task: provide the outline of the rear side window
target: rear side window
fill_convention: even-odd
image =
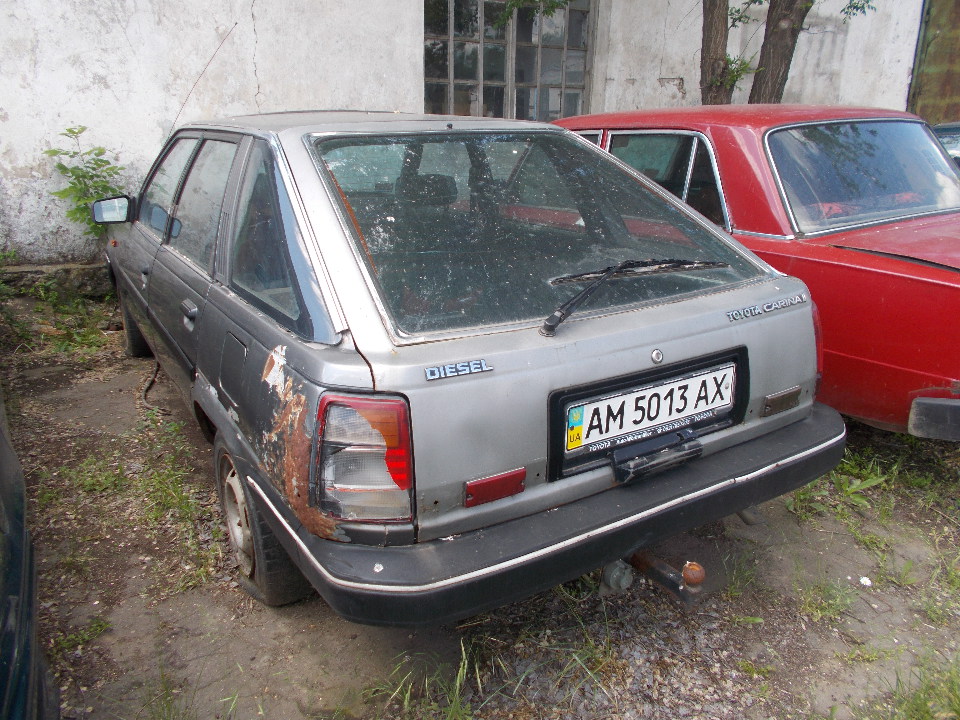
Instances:
[[[217,235],[224,195],[237,147],[234,143],[208,140],[202,146],[190,170],[178,203],[176,218],[171,226],[169,243],[171,247],[203,268],[209,268]]]
[[[718,225],[725,226],[724,209],[715,166],[705,141],[698,136],[679,133],[644,133],[611,135],[610,152],[666,189]]]
[[[821,232],[855,224],[878,222],[906,216],[960,208],[960,177],[922,124],[910,121],[859,121],[800,126],[771,132],[768,137],[769,150],[798,230],[807,233]]]
[[[292,330],[306,333],[307,320],[291,260],[288,243],[296,235],[292,225],[289,199],[277,177],[269,147],[259,140],[254,145],[245,170],[236,208],[234,229],[230,253],[230,286],[240,295],[271,317]]]

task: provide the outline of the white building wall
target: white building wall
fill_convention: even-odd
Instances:
[[[84,143],[106,146],[126,169],[128,189],[134,193],[163,141],[177,123],[199,118],[284,109],[329,108],[416,111],[423,109],[423,0],[181,0],[5,0],[0,8],[0,251],[14,249],[20,262],[56,262],[97,260],[101,247],[64,218],[65,203],[48,195],[63,184],[43,150],[69,144],[57,134],[68,126],[87,125]],[[594,0],[590,111],[700,104],[699,64],[702,17],[700,0]],[[923,0],[877,1],[877,10],[843,24],[838,17],[845,0],[819,0],[808,18],[793,64],[783,101],[905,107]],[[764,31],[761,22],[731,32],[730,53],[756,57]],[[734,102],[746,102],[751,80],[748,76],[734,95]]]
[[[70,125],[89,126],[82,138],[86,145],[101,145],[116,153],[116,162],[127,167],[128,190],[136,192],[146,170],[175,123],[209,117],[286,109],[342,108],[423,111],[423,0],[207,0],[201,3],[174,0],[4,0],[0,10],[0,250],[15,249],[17,262],[54,262],[95,260],[100,254],[99,242],[86,237],[63,217],[66,204],[48,194],[62,185],[50,159],[41,151],[70,144],[57,134]]]
[[[783,98],[784,102],[860,105],[905,109],[922,11],[922,0],[882,1],[875,3],[876,10],[844,22],[840,10],[847,0],[818,0],[806,19],[797,47]],[[702,4],[697,0],[597,0],[594,59],[590,97],[590,112],[692,105],[700,104],[700,47],[702,32]],[[751,59],[755,67],[763,37],[765,11],[761,9],[754,13],[759,21],[732,30],[728,42],[728,54]],[[747,75],[734,93],[734,103],[746,103],[753,77]]]

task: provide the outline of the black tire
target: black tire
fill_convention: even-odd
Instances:
[[[219,500],[231,552],[237,560],[240,585],[253,597],[268,606],[280,606],[297,601],[310,593],[313,589],[291,560],[263,516],[258,506],[258,500],[248,487],[247,482],[236,469],[232,458],[218,435],[214,445],[215,469]]]
[[[124,347],[125,354],[130,357],[148,357],[152,356],[152,352],[139,328],[129,312],[121,296],[120,305],[125,338]]]

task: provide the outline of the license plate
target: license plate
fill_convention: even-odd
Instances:
[[[735,365],[731,363],[705,371],[661,383],[656,383],[622,393],[570,406],[566,413],[566,451],[570,452],[584,448],[598,449],[620,445],[684,427],[712,417],[733,406],[735,382]]]

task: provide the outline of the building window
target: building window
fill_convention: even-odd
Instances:
[[[575,0],[549,17],[542,16],[534,7],[521,8],[513,13],[506,24],[497,24],[506,6],[502,0],[424,0],[425,113],[502,117],[548,121],[587,112],[585,105],[589,40],[589,20],[590,0]]]

